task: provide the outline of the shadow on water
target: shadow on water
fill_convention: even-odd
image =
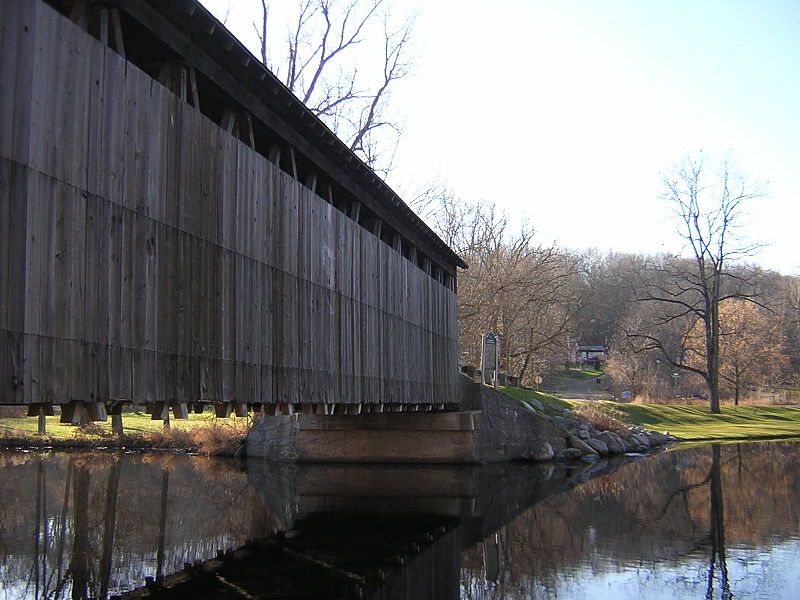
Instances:
[[[759,444],[703,448],[575,465],[406,466],[280,465],[257,462],[240,463],[196,457],[129,454],[0,454],[0,584],[7,598],[90,598],[127,597],[196,598],[512,598],[581,596],[612,585],[623,596],[720,598],[765,597],[759,590],[776,590],[784,581],[753,556],[764,556],[791,575],[798,572],[782,556],[798,551],[798,519],[792,509],[800,496],[797,444]]]

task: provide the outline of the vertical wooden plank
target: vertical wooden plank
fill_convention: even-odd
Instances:
[[[68,150],[60,146],[64,135],[63,126],[66,116],[63,112],[68,106],[72,90],[67,86],[70,54],[63,27],[59,27],[61,20],[52,10],[42,9],[38,14],[36,26],[37,30],[36,49],[37,63],[40,68],[35,70],[33,101],[36,111],[32,115],[32,122],[35,126],[36,136],[31,138],[30,164],[38,171],[54,177],[64,174],[63,164]],[[70,139],[63,139],[64,145],[69,147]]]
[[[39,335],[41,331],[41,272],[43,245],[43,238],[49,233],[43,230],[43,217],[46,211],[47,203],[44,175],[30,172],[28,179],[28,192],[26,209],[27,217],[24,277],[24,289],[25,317],[24,330],[25,334]],[[29,347],[26,339],[26,358]],[[35,351],[38,355],[38,345]]]
[[[56,232],[56,224],[61,222],[64,212],[70,213],[70,207],[64,197],[64,186],[58,183],[51,178],[41,174],[38,176],[40,197],[41,202],[37,208],[41,213],[37,215],[40,225],[40,254],[39,275],[40,279],[38,286],[40,318],[39,335],[43,336],[52,337],[58,334],[58,330],[68,324],[68,321],[54,322],[54,282],[56,274],[56,263],[60,258],[54,246],[54,239]],[[60,332],[63,337],[67,337],[66,332]],[[41,379],[41,374],[37,374],[37,378]]]
[[[24,231],[12,231],[11,225],[12,211],[12,163],[7,159],[0,157],[0,330],[7,330],[10,310],[9,287],[11,276],[10,253],[13,242],[12,235],[16,237],[22,235],[24,238]],[[4,353],[1,360],[6,361]]]
[[[50,84],[49,73],[49,62],[51,58],[51,46],[55,33],[54,10],[41,3],[36,3],[34,22],[28,24],[34,36],[31,52],[33,60],[31,73],[30,94],[25,98],[19,98],[19,102],[15,102],[15,112],[20,111],[15,117],[22,123],[29,122],[29,128],[21,127],[14,129],[15,160],[28,165],[40,172],[44,172],[45,127],[47,112],[48,89]],[[22,104],[26,99],[28,103],[29,111]],[[27,86],[27,80],[23,85]]]
[[[274,383],[273,370],[274,366],[273,345],[273,330],[274,308],[272,302],[273,294],[272,285],[273,279],[272,270],[267,264],[261,264],[260,313],[260,337],[261,395],[261,402],[272,402],[274,398]]]
[[[52,75],[57,100],[52,104],[58,109],[57,124],[56,150],[60,155],[56,163],[55,177],[84,190],[87,189],[87,172],[89,167],[87,149],[90,109],[90,90],[92,63],[92,56],[97,48],[96,42],[82,30],[67,19],[57,15],[56,20],[57,37],[61,46],[55,50],[58,59],[50,63],[57,65],[58,71]]]
[[[33,41],[32,14],[36,7],[34,3],[6,2],[0,3],[0,158],[14,158],[14,127],[28,128],[27,115],[21,112],[15,115],[15,100],[23,97],[28,111],[30,106],[30,76],[32,72],[32,45]]]
[[[123,299],[129,292],[124,280],[124,261],[126,257],[124,251],[123,218],[124,210],[119,203],[106,202],[108,217],[106,228],[106,238],[108,246],[108,342],[112,349],[110,359],[110,380],[112,388],[110,395],[117,399],[131,399],[132,395],[130,380],[131,374],[128,350],[123,348],[123,337],[127,340],[127,334],[123,336],[123,328],[125,321],[123,310]]]
[[[102,134],[98,159],[100,165],[99,188],[99,195],[121,206],[127,205],[124,196],[125,190],[129,188],[125,180],[126,150],[126,116],[128,104],[127,93],[126,62],[109,49],[104,49],[102,63],[103,72],[102,91]]]
[[[166,140],[166,148],[162,167],[164,171],[165,191],[164,197],[165,209],[165,223],[175,228],[179,228],[180,176],[180,166],[181,146],[179,112],[180,99],[173,94],[168,93],[163,96],[164,108],[162,126],[161,130]]]

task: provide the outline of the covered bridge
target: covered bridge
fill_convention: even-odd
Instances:
[[[457,402],[456,269],[464,263],[415,214],[219,22],[195,0],[0,0],[0,404],[31,405],[31,414],[46,413],[61,404],[63,420],[102,419],[128,402],[146,403],[156,419],[172,409],[177,417],[212,403],[222,415],[263,406],[270,412],[359,412],[445,409]]]

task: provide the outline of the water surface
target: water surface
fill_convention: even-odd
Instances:
[[[800,444],[775,443],[707,447],[569,466],[501,465],[479,467],[283,466],[171,455],[108,453],[0,452],[0,598],[97,598],[154,593],[165,598],[265,597],[269,598],[653,598],[796,598],[800,589],[800,502]]]

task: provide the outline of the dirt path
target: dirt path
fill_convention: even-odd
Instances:
[[[610,391],[605,389],[609,384],[609,380],[605,375],[598,378],[578,379],[551,375],[546,378],[541,387],[542,390],[552,393],[564,399],[614,400],[614,398]]]

